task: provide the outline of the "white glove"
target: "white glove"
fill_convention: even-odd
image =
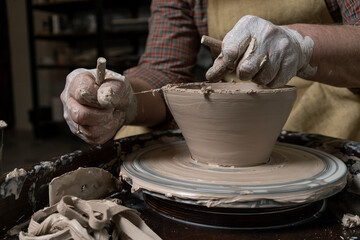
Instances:
[[[106,70],[104,82],[99,86],[95,83],[96,69],[89,70],[81,68],[73,71],[66,77],[66,86],[61,94],[61,98],[64,108],[64,117],[72,132],[88,143],[93,144],[102,144],[113,137],[118,129],[123,125],[129,123],[135,118],[137,111],[137,102],[130,84],[122,75],[112,71]]]
[[[236,73],[240,80],[251,80],[260,85],[265,85],[269,87],[279,87],[284,85],[295,75],[305,78],[312,76],[316,73],[317,68],[309,66],[309,62],[312,54],[314,43],[310,36],[302,37],[297,31],[284,27],[275,25],[270,22],[255,16],[248,15],[240,19],[230,32],[227,33],[222,43],[222,51],[215,61],[213,66],[209,69],[206,75],[207,79],[212,82],[218,81],[222,79],[226,73],[236,70]]]

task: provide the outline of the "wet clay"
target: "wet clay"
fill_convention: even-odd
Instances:
[[[360,217],[357,215],[348,214],[344,214],[342,220],[342,225],[345,227],[351,228],[355,227],[360,226]]]
[[[117,204],[116,200],[90,200],[86,201],[73,196],[64,196],[59,203],[34,213],[30,221],[28,232],[20,232],[19,237],[20,240],[28,240],[45,239],[49,240],[68,239],[80,240],[87,239],[123,239],[146,240],[157,240],[161,238],[148,227],[140,217],[137,211]]]
[[[5,198],[9,196],[14,195],[16,200],[19,198],[23,185],[27,177],[27,171],[22,168],[19,169],[15,168],[15,169],[7,174],[4,182],[1,184],[0,189],[0,194],[2,198]]]
[[[98,168],[80,168],[74,171],[68,172],[60,176],[53,179],[52,180],[49,185],[49,202],[50,206],[60,201],[61,197],[66,195],[70,195],[78,197],[84,200],[105,198],[109,194],[119,190],[121,185],[118,179],[115,178],[112,174],[105,170]]]
[[[269,161],[265,164],[251,167],[229,167],[213,166],[197,162],[192,159],[189,151],[184,141],[179,141],[174,143],[149,146],[128,156],[121,169],[121,175],[123,179],[131,184],[134,192],[144,190],[151,193],[184,202],[211,207],[270,207],[309,202],[320,200],[330,196],[341,190],[346,185],[346,166],[338,159],[326,153],[312,149],[288,144],[276,144]]]
[[[296,97],[296,87],[285,86],[281,88],[273,89],[259,86],[253,83],[193,83],[178,85],[168,85],[162,88],[166,102],[177,123],[181,129],[190,151],[192,157],[199,162],[223,166],[233,166],[242,167],[259,165],[267,162],[279,134],[288,117]]]
[[[1,120],[0,121],[0,129],[3,128],[7,127],[7,125],[5,121]]]

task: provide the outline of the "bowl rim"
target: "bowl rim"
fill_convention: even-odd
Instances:
[[[163,92],[181,92],[201,94],[217,93],[222,94],[244,94],[261,93],[270,94],[284,92],[296,92],[296,87],[294,86],[286,85],[282,87],[276,88],[270,88],[253,83],[249,82],[218,82],[214,83],[206,82],[194,82],[190,83],[168,84],[162,87]],[[222,88],[212,88],[221,85],[226,85],[230,86],[232,85],[236,85],[240,86],[240,84],[247,87],[242,89],[231,87],[226,89]],[[199,87],[195,89],[193,88],[188,88],[193,86]]]

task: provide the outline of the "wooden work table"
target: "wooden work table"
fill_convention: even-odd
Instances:
[[[27,174],[23,179],[23,185],[18,199],[13,195],[4,198],[0,196],[0,239],[18,239],[5,234],[8,229],[30,218],[33,212],[48,205],[48,184],[52,178],[81,167],[100,167],[108,170],[115,175],[118,175],[121,161],[127,154],[140,147],[145,146],[146,142],[156,139],[169,137],[182,138],[180,131],[163,131],[111,141],[100,147],[89,147],[24,168]],[[349,193],[346,188],[340,193],[328,199],[328,206],[321,216],[317,219],[308,223],[298,226],[266,230],[239,230],[219,229],[201,226],[178,221],[163,216],[147,206],[139,195],[132,194],[128,191],[118,195],[122,200],[124,205],[138,210],[148,226],[164,239],[226,239],[311,239],[360,239],[360,227],[354,228],[346,228],[341,225],[340,219],[344,213],[353,212],[359,215],[360,197]],[[354,167],[360,157],[360,143],[342,140],[318,135],[287,132],[283,131],[279,137],[279,141],[318,149],[334,155],[344,161],[352,175],[358,174],[359,170]],[[0,189],[6,185],[6,173],[0,177]]]

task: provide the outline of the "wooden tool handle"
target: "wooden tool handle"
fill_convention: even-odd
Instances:
[[[102,57],[99,57],[97,60],[96,74],[96,78],[95,80],[96,84],[100,86],[103,82],[105,77],[106,61],[106,59]]]
[[[222,43],[222,41],[216,39],[205,35],[203,35],[201,39],[201,44],[203,44],[213,49],[213,50],[217,50],[221,51]]]

